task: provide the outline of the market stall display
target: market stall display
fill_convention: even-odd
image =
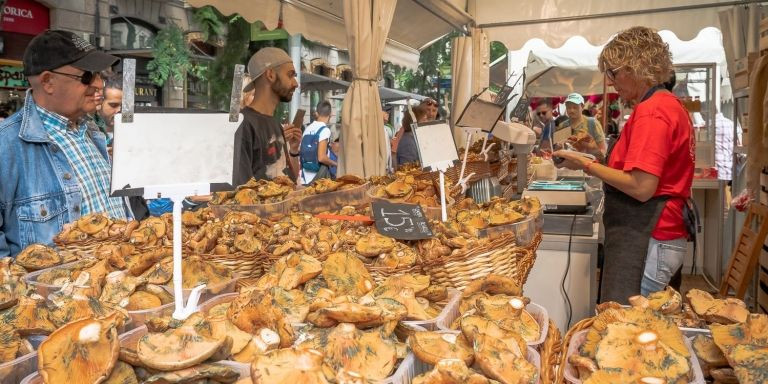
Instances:
[[[206,282],[208,297],[234,290],[240,266],[251,261],[256,263],[239,293],[215,297],[216,305],[202,308],[204,315],[195,315],[187,321],[209,323],[213,340],[225,333],[223,344],[200,345],[202,356],[215,349],[213,357],[250,363],[263,355],[259,368],[297,357],[285,352],[269,352],[269,360],[263,352],[274,348],[313,347],[323,356],[324,365],[334,366],[334,376],[350,378],[358,375],[396,382],[416,376],[418,359],[408,354],[404,342],[416,329],[438,330],[440,324],[453,324],[463,297],[457,290],[479,279],[460,274],[451,281],[425,273],[428,265],[433,269],[448,256],[459,261],[485,248],[490,252],[522,252],[536,244],[518,245],[525,237],[506,234],[496,238],[480,231],[528,222],[540,211],[533,200],[510,202],[499,200],[480,206],[467,199],[452,209],[451,222],[432,222],[436,237],[427,240],[399,241],[380,234],[369,220],[355,219],[370,216],[370,208],[342,205],[342,199],[335,199],[320,215],[292,210],[281,216],[264,217],[256,213],[234,209],[217,216],[213,207],[183,214],[181,239],[184,248],[182,283],[186,297],[190,288]],[[252,372],[245,366],[214,367],[196,357],[180,365],[173,363],[176,340],[192,338],[205,340],[204,336],[183,333],[198,328],[192,323],[165,320],[173,310],[171,244],[173,236],[170,214],[137,222],[126,222],[119,235],[98,243],[88,243],[90,251],[63,252],[38,246],[28,248],[17,263],[6,263],[2,293],[9,297],[3,315],[22,309],[46,314],[19,317],[48,324],[23,324],[19,337],[31,332],[48,334],[80,320],[101,321],[116,309],[128,323],[128,329],[139,329],[135,346],[136,359],[140,349],[147,360],[137,366],[135,360],[114,363],[109,374],[129,376],[127,368],[133,367],[134,374],[149,374],[143,366],[162,365],[163,371],[153,372],[158,383],[180,374],[185,380],[225,372],[224,377],[235,377],[233,372]],[[358,190],[366,191],[369,184],[350,177],[331,192],[292,193],[300,199],[326,197],[334,193]],[[375,355],[356,362],[343,352],[348,345],[374,347]],[[32,352],[22,357],[28,367],[22,370],[17,362],[12,369],[20,378],[30,373],[38,359]],[[107,226],[98,213],[82,221],[83,225]],[[11,290],[28,285],[48,299],[24,292]],[[491,277],[482,289],[506,285]],[[509,272],[492,267],[474,276]],[[67,228],[64,235],[79,231],[79,223]],[[82,246],[82,239],[65,245],[70,249]],[[539,325],[537,337],[542,339],[549,333]],[[236,200],[218,207],[238,207]],[[500,346],[486,342],[489,352]],[[510,281],[519,281],[520,275],[510,274]],[[342,344],[326,344],[329,337]],[[535,221],[530,221],[534,232],[539,228]],[[490,312],[501,316],[503,308]],[[500,239],[506,246],[495,249]]]

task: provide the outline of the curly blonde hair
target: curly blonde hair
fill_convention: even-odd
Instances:
[[[651,86],[662,84],[669,79],[669,75],[673,70],[671,53],[668,44],[664,42],[656,31],[648,27],[636,26],[620,32],[604,47],[600,55],[598,64],[601,72],[611,69],[623,68],[628,70],[638,80]]]

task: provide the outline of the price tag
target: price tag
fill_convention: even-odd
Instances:
[[[393,203],[385,201],[376,201],[372,203],[372,209],[376,227],[379,233],[385,236],[401,240],[417,240],[430,238],[434,236],[429,225],[428,219],[425,216],[419,204],[407,204]]]

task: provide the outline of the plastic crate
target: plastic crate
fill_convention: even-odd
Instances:
[[[29,273],[30,274],[25,275],[24,279],[29,286],[33,287],[38,294],[45,298],[50,294],[60,290],[61,285],[53,285],[40,282],[37,281],[38,277],[44,273],[55,270],[66,270],[71,271],[83,264],[83,261],[77,261],[59,265],[49,268]]]
[[[298,202],[298,210],[315,214],[325,212],[332,212],[337,211],[346,206],[353,206],[358,207],[366,205],[370,203],[370,199],[367,193],[370,184],[366,183],[357,187],[344,190],[304,196]]]
[[[274,203],[247,205],[226,204],[222,205],[209,205],[214,216],[220,219],[224,217],[229,212],[246,212],[255,214],[262,218],[267,219],[272,221],[276,221],[291,213],[300,198],[300,192],[292,192],[287,195],[285,200]]]
[[[458,307],[462,297],[461,292],[453,288],[448,288],[448,301],[436,318],[423,321],[401,321],[405,325],[421,327],[427,330],[431,331],[440,329],[440,324],[446,324],[450,325],[460,314],[458,312]]]
[[[540,354],[533,348],[529,346],[527,349],[527,361],[534,365],[540,377],[537,379],[537,383],[541,383],[540,376],[541,378],[541,361]],[[423,362],[416,358],[415,357],[414,366],[414,373],[411,377],[411,379],[416,376],[430,371],[434,368],[434,366]],[[459,331],[443,330],[437,331],[441,333],[459,334]],[[412,353],[409,355],[413,355]]]
[[[541,230],[543,225],[543,214],[541,210],[540,211],[533,213],[521,221],[514,223],[503,225],[490,227],[479,230],[479,237],[487,237],[494,239],[510,233],[514,233],[516,243],[520,246],[526,246],[531,244]]]
[[[572,338],[567,351],[566,360],[566,365],[564,375],[567,382],[574,384],[581,384],[582,382],[578,377],[578,370],[568,362],[568,357],[574,354],[578,354],[578,349],[583,343],[585,341],[588,330],[584,330],[575,333]],[[689,382],[692,384],[705,384],[705,381],[703,373],[697,357],[692,347],[692,339],[688,337],[684,337],[684,341],[690,353],[689,363],[693,373],[693,379]]]
[[[525,309],[536,321],[540,329],[540,338],[526,344],[530,347],[537,347],[545,341],[549,326],[549,319],[547,310],[542,306],[532,302],[525,306]],[[451,315],[447,316],[437,323],[438,329],[455,332],[457,331],[450,328],[455,319],[462,315],[459,312],[459,305],[461,301],[461,296],[460,294],[457,301],[449,303],[453,306],[450,308],[446,307],[443,311],[450,311]]]
[[[28,354],[5,363],[0,364],[0,384],[15,384],[23,381],[28,375],[35,374],[38,368],[38,355],[36,352]]]

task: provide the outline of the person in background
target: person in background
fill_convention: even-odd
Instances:
[[[542,150],[547,150],[552,151],[552,137],[555,127],[555,122],[552,111],[552,106],[550,102],[543,99],[536,108],[536,116],[542,125],[541,135],[539,148]]]
[[[341,150],[340,137],[336,137],[336,139],[331,143],[329,156],[332,161],[338,164],[339,155],[341,154]],[[330,167],[331,176],[334,180],[337,176],[337,165],[335,165]]]
[[[329,101],[326,100],[319,102],[315,109],[316,118],[311,124],[307,126],[303,133],[300,148],[300,180],[302,185],[309,185],[317,179],[322,178],[331,178],[330,167],[337,167],[336,162],[330,158],[330,146],[331,130],[328,124],[331,118],[332,112],[332,107]]]
[[[392,150],[391,143],[394,138],[396,133],[393,126],[390,122],[390,114],[393,109],[391,105],[385,105],[382,109],[383,125],[385,136],[386,141],[387,157],[387,165],[386,169],[387,173],[391,173],[393,171]]]
[[[126,199],[110,197],[111,167],[104,136],[87,115],[95,113],[101,100],[104,85],[100,73],[118,62],[120,58],[98,51],[95,47],[72,32],[59,30],[47,30],[30,40],[23,56],[24,74],[32,87],[27,92],[23,108],[0,124],[0,151],[4,159],[0,163],[0,257],[14,256],[31,243],[51,244],[54,236],[62,230],[65,223],[73,222],[85,214],[103,212],[115,219],[132,219]]]
[[[684,214],[688,217],[686,201],[690,196],[694,170],[695,144],[692,125],[687,112],[675,96],[664,88],[663,83],[668,80],[672,65],[669,47],[654,30],[644,27],[633,27],[618,34],[604,47],[599,57],[599,68],[623,100],[633,103],[634,110],[608,156],[606,165],[568,151],[559,151],[554,154],[565,159],[562,165],[572,169],[579,169],[604,181],[605,195],[605,208],[603,218],[605,226],[605,259],[601,275],[600,302],[613,301],[626,304],[628,297],[663,290],[673,275],[682,265],[687,249],[687,239],[692,236],[685,223]]]
[[[559,125],[558,129],[570,128],[571,132],[576,149],[582,152],[593,154],[600,159],[605,153],[607,149],[604,132],[600,123],[593,118],[589,117],[583,115],[584,103],[584,99],[579,93],[572,93],[567,96],[565,103],[568,119]]]
[[[399,133],[400,137],[395,139],[399,141],[396,155],[397,167],[410,163],[419,163],[420,159],[416,139],[412,130],[412,125],[413,121],[411,117],[410,113],[406,113],[403,119],[403,124]],[[423,103],[413,109],[413,113],[417,123],[428,122],[428,113],[427,104]]]
[[[113,138],[114,128],[114,116],[121,111],[123,93],[122,88],[122,79],[114,74],[105,77],[104,88],[104,98],[94,117],[94,121],[97,125],[102,133],[107,137],[107,146],[111,147]]]
[[[284,174],[295,181],[298,176],[299,165],[298,161],[301,130],[291,124],[280,125],[274,117],[275,109],[280,102],[290,102],[298,85],[296,80],[297,72],[289,55],[280,48],[268,47],[259,50],[248,61],[248,74],[252,80],[245,88],[245,92],[254,92],[254,100],[242,110],[245,119],[238,128],[235,135],[233,185],[245,184],[250,178],[263,179],[270,179]]]
[[[438,119],[438,115],[439,105],[436,100],[431,98],[427,97],[419,104],[426,106],[426,121],[433,121]]]

